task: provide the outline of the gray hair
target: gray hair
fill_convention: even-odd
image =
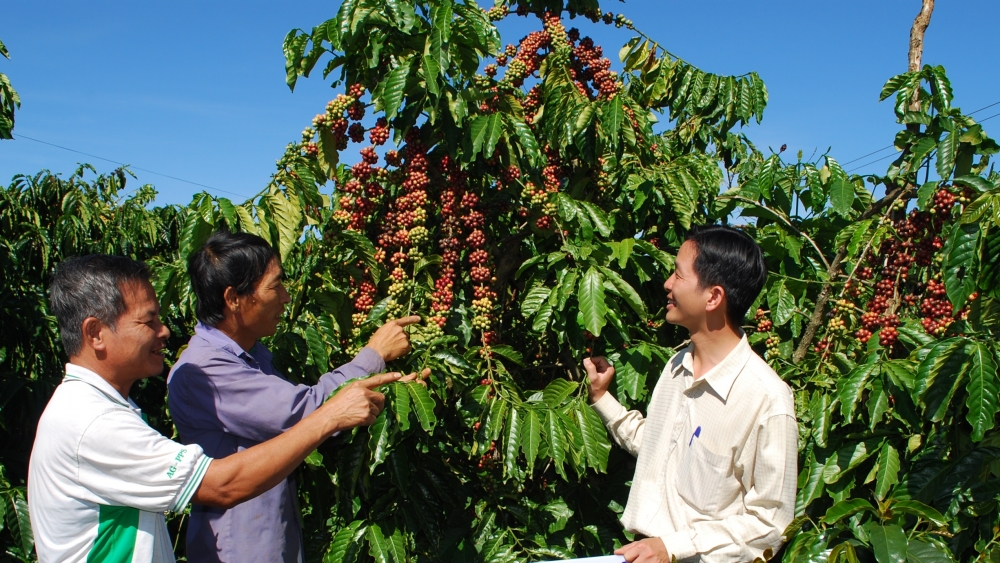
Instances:
[[[58,322],[62,342],[66,353],[71,357],[79,353],[83,345],[82,322],[89,317],[94,317],[114,331],[116,327],[116,322],[126,311],[126,306],[122,293],[122,286],[128,283],[140,281],[149,281],[150,271],[144,263],[123,256],[103,255],[90,255],[68,259],[59,264],[52,276],[50,290],[51,309]]]

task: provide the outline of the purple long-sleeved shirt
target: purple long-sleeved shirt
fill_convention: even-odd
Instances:
[[[385,370],[385,364],[380,354],[366,347],[349,363],[323,375],[315,386],[295,385],[284,378],[273,366],[271,353],[259,342],[248,353],[219,329],[198,322],[194,335],[168,376],[168,405],[182,442],[199,444],[208,456],[219,459],[251,447],[279,435],[322,405],[327,396],[345,381]],[[187,558],[192,563],[216,562],[221,563],[302,563],[303,543],[296,498],[296,487],[293,477],[289,478],[257,497],[228,510],[196,504],[192,505],[187,534]]]

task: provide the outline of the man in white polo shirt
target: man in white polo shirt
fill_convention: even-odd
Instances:
[[[217,461],[207,457],[198,445],[184,445],[171,441],[147,425],[139,408],[127,397],[133,382],[163,373],[163,350],[170,331],[159,321],[159,306],[145,265],[123,257],[94,255],[64,261],[52,277],[51,304],[69,360],[64,381],[57,387],[40,420],[30,460],[28,486],[31,523],[40,562],[158,563],[175,561],[165,522],[164,511],[181,511],[190,501],[227,508],[261,494],[288,476],[307,455],[333,433],[371,423],[382,409],[384,397],[373,388],[398,379],[400,374],[384,374],[351,383],[320,408],[280,436]]]
[[[637,539],[615,551],[631,563],[668,563],[673,560],[707,563],[749,562],[776,553],[783,541],[782,533],[793,518],[797,475],[797,427],[791,390],[750,347],[740,324],[765,283],[766,270],[760,249],[748,235],[731,227],[712,226],[693,229],[677,254],[675,271],[663,285],[667,293],[666,321],[689,329],[691,344],[668,362],[655,387],[645,414],[627,410],[607,391],[615,370],[603,357],[583,360],[589,377],[592,404],[619,445],[637,457],[637,465],[622,523]]]

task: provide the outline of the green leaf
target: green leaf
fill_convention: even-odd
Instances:
[[[538,414],[535,409],[529,408],[524,410],[523,420],[521,434],[521,449],[524,454],[527,465],[527,474],[532,476],[535,461],[538,455],[542,429]]]
[[[894,512],[898,512],[915,515],[933,524],[938,527],[944,527],[948,525],[948,519],[935,509],[923,503],[913,500],[897,500],[892,503],[891,508]]]
[[[932,344],[918,367],[914,390],[914,395],[919,399],[923,399],[928,390],[933,386],[938,376],[943,373],[947,375],[958,373],[965,360],[964,352],[965,344],[964,338],[950,338]]]
[[[293,201],[294,196],[290,193],[286,195],[279,192],[274,192],[264,197],[279,238],[276,244],[271,245],[276,246],[283,263],[293,248],[297,244],[301,234],[301,226],[303,214],[297,198]]]
[[[0,493],[0,504],[6,504],[4,518],[7,530],[16,545],[25,554],[30,554],[34,545],[33,533],[29,516],[29,507],[21,487],[8,489]]]
[[[980,194],[992,191],[996,188],[990,181],[980,176],[974,175],[964,175],[953,179],[953,184],[960,186],[972,188]]]
[[[840,177],[836,177],[831,180],[830,189],[830,199],[833,210],[845,218],[849,217],[855,198],[855,188],[854,184],[845,178]]]
[[[557,413],[551,410],[546,411],[544,431],[545,437],[548,448],[548,454],[555,464],[555,468],[558,473],[565,478],[565,472],[563,466],[565,460],[567,444],[566,441],[566,431],[560,423]]]
[[[785,279],[781,279],[773,284],[767,295],[767,300],[775,326],[782,326],[788,323],[795,314],[795,298],[791,291],[787,288]]]
[[[323,563],[353,563],[357,560],[362,540],[367,532],[367,528],[362,521],[356,520],[336,532],[323,559]]]
[[[641,400],[645,391],[646,376],[650,365],[651,353],[649,345],[643,342],[638,346],[623,352],[616,366],[616,381],[619,400],[625,404],[627,396],[634,400]]]
[[[378,416],[373,424],[368,429],[369,436],[368,447],[371,454],[371,459],[369,465],[369,472],[374,474],[376,467],[385,461],[390,444],[390,427],[385,409]]]
[[[862,441],[842,448],[830,456],[826,461],[823,471],[823,478],[826,484],[834,484],[850,471],[855,468],[875,453],[877,442],[873,440]]]
[[[629,284],[616,273],[608,268],[600,267],[600,270],[606,281],[610,281],[615,290],[615,293],[625,301],[627,305],[635,311],[642,319],[646,318],[647,314],[644,303],[639,295],[631,285]]]
[[[955,559],[949,550],[945,547],[935,543],[927,542],[916,539],[912,539],[908,541],[907,550],[907,563],[954,563]]]
[[[511,408],[508,414],[508,418],[506,428],[506,435],[504,447],[504,476],[510,476],[516,474],[518,456],[521,448],[521,435],[524,418],[524,411],[515,408]]]
[[[956,311],[963,307],[976,286],[976,277],[974,273],[979,237],[981,231],[979,225],[956,223],[949,234],[946,249],[944,273],[944,281],[949,299]]]
[[[878,500],[884,499],[892,486],[898,483],[898,474],[900,467],[899,455],[895,448],[887,441],[882,447],[877,460],[876,479],[876,488],[875,493]]]
[[[975,443],[983,440],[985,433],[994,427],[997,412],[1000,408],[1000,379],[997,372],[998,368],[992,352],[988,346],[982,342],[972,341],[965,346],[969,359],[967,372],[969,379],[966,388],[968,392],[966,403],[968,410],[966,417],[973,429],[971,437]]]
[[[380,527],[375,523],[371,523],[369,527],[367,536],[369,543],[369,554],[375,559],[376,563],[392,563],[390,542],[385,537],[382,532]]]
[[[578,388],[579,384],[565,379],[555,379],[547,385],[543,391],[543,401],[551,408],[556,408]]]
[[[894,525],[882,526],[871,522],[867,528],[877,563],[902,563],[906,562],[907,546],[907,539],[901,527]]]
[[[946,179],[950,177],[954,169],[959,142],[960,133],[957,131],[949,131],[947,135],[940,140],[937,147],[937,152],[936,169],[941,179]]]
[[[541,285],[531,288],[525,295],[521,302],[521,312],[525,319],[529,319],[535,314],[548,299],[552,289]]]
[[[308,325],[304,332],[304,336],[309,349],[309,358],[312,364],[324,372],[329,368],[329,357],[322,337],[313,325]]]
[[[854,369],[845,377],[839,380],[837,386],[837,395],[841,405],[841,412],[843,417],[847,420],[851,420],[862,392],[869,378],[880,371],[880,365],[874,364],[863,364],[858,366]]]
[[[602,119],[602,128],[610,145],[613,149],[618,147],[619,141],[619,133],[625,118],[622,99],[622,95],[618,94],[608,101],[604,108]]]
[[[484,141],[482,147],[482,153],[484,157],[489,158],[493,155],[496,145],[502,133],[502,115],[498,112],[488,116],[484,131]]]
[[[599,207],[592,203],[587,201],[578,201],[576,204],[585,210],[594,226],[601,235],[605,237],[610,236],[611,232],[611,227],[607,215]]]
[[[599,270],[594,267],[589,267],[584,274],[579,283],[577,296],[583,319],[583,327],[595,336],[599,336],[606,323],[607,312],[603,279]]]
[[[388,120],[393,119],[397,114],[402,104],[405,89],[406,81],[411,72],[411,66],[409,61],[405,60],[401,60],[385,77],[381,91],[381,96],[382,106]]]
[[[825,482],[823,477],[826,470],[826,464],[810,457],[808,463],[808,467],[803,469],[800,475],[799,482],[799,489],[796,496],[795,513],[801,513],[815,500],[821,497],[825,488]]]
[[[408,382],[406,385],[411,399],[413,407],[422,428],[428,433],[432,433],[437,422],[437,418],[434,412],[435,403],[425,386],[415,382]]]
[[[543,333],[545,332],[554,313],[554,306],[549,302],[545,302],[539,309],[532,323],[532,331],[539,333]]]
[[[927,209],[929,203],[938,190],[938,181],[932,181],[926,182],[918,189],[917,196],[917,207],[920,209]]]
[[[833,524],[842,520],[848,518],[861,511],[868,511],[876,514],[876,511],[872,504],[866,500],[857,498],[853,498],[838,502],[829,508],[821,521],[827,524]]]
[[[491,347],[493,353],[510,361],[519,366],[523,366],[523,359],[522,355],[509,345],[496,345]]]
[[[574,408],[575,421],[580,428],[583,441],[583,450],[589,467],[594,469],[600,473],[606,472],[608,458],[611,448],[603,422],[597,414],[589,405],[579,402]]]
[[[409,430],[410,426],[410,414],[412,411],[409,393],[406,383],[393,382],[392,386],[393,390],[393,396],[392,409],[395,415],[395,419],[401,431],[405,432]]]

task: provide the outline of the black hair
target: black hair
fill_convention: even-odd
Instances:
[[[272,247],[261,237],[247,233],[231,233],[222,229],[211,235],[201,248],[188,259],[188,270],[196,300],[196,316],[202,322],[214,327],[224,319],[225,302],[224,292],[227,287],[233,287],[238,295],[250,294],[265,274],[269,265],[277,256]]]
[[[70,358],[81,352],[83,344],[82,323],[89,317],[94,317],[114,332],[117,321],[127,310],[122,291],[125,284],[150,280],[150,271],[144,263],[122,256],[96,254],[70,258],[60,263],[52,275],[50,287],[50,301],[51,309],[57,320],[64,349]]]
[[[732,227],[720,225],[694,226],[685,239],[694,243],[697,249],[697,255],[693,266],[701,287],[720,286],[725,290],[727,305],[726,315],[733,326],[740,326],[748,310],[764,286],[767,273],[762,251],[755,241],[743,231]]]

